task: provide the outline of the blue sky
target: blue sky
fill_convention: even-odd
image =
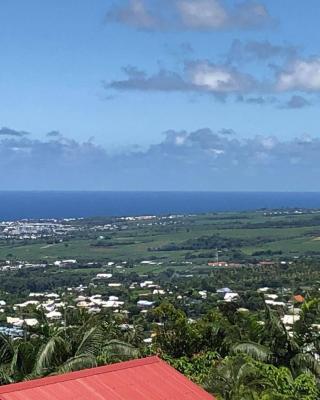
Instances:
[[[320,8],[317,0],[271,0],[265,1],[201,0],[58,0],[51,2],[36,0],[3,0],[0,7],[1,45],[0,104],[0,189],[195,190],[320,190],[320,183],[315,183],[320,172],[318,119],[320,83],[320,43],[317,37]]]

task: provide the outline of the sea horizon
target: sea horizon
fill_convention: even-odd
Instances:
[[[263,209],[310,208],[320,208],[320,192],[288,192],[272,191],[265,192],[241,191],[90,191],[40,190],[23,191],[1,190],[0,195],[0,220],[38,219],[43,218],[69,218],[148,215],[182,214],[195,213],[252,211]]]

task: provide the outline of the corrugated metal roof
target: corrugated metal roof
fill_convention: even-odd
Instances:
[[[129,361],[91,369],[19,383],[7,385],[0,387],[0,400],[215,400],[212,396],[157,357],[150,357],[142,359]]]

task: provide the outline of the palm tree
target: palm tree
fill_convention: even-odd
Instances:
[[[60,373],[72,371],[80,369],[93,367],[97,365],[96,358],[101,347],[101,334],[97,328],[92,328],[84,334],[78,331],[78,327],[71,327],[67,328],[61,327],[56,329],[56,332],[45,342],[40,347],[36,357],[32,374],[34,376],[43,376],[56,372]]]
[[[81,312],[81,325],[73,325],[57,327],[51,336],[43,343],[39,349],[36,359],[33,372],[36,375],[46,375],[52,373],[62,373],[87,368],[124,359],[133,358],[137,357],[139,353],[137,349],[127,343],[121,341],[114,338],[106,322],[101,323],[98,318],[89,316],[85,319]],[[77,323],[74,318],[73,323]]]
[[[0,334],[0,384],[5,384],[21,380],[32,371],[34,361],[37,349],[33,342],[24,340],[20,338],[16,339],[15,340],[3,334]]]
[[[68,372],[131,358],[139,356],[139,351],[131,345],[115,338],[113,328],[109,327],[107,322],[103,322],[98,318],[81,313],[65,316],[65,321],[73,324],[62,326],[51,324],[46,320],[36,329],[32,329],[32,335],[27,339],[12,339],[0,333],[0,384],[8,383],[52,374]]]
[[[212,393],[220,397],[224,400],[251,400],[260,399],[259,394],[271,386],[271,383],[264,377],[262,373],[249,358],[240,355],[233,357],[227,357],[221,362],[215,365],[205,384],[205,388]]]
[[[144,327],[138,324],[134,324],[132,328],[126,330],[123,335],[124,341],[137,348],[141,346],[143,344],[144,332]]]
[[[273,312],[266,306],[265,315],[265,322],[263,328],[260,332],[256,342],[245,340],[234,344],[231,348],[231,353],[236,354],[240,353],[248,355],[257,360],[263,362],[271,363],[278,366],[285,366],[290,369],[292,373],[296,376],[303,372],[312,372],[315,376],[320,377],[320,365],[315,356],[309,349],[298,343],[296,335],[291,336],[280,319],[279,315]]]
[[[285,367],[278,368],[274,366],[258,362],[247,356],[242,355],[238,355],[233,357],[227,357],[217,365],[213,367],[206,383],[206,388],[219,397],[224,400],[317,400],[319,397],[316,381],[311,374],[301,374],[295,380],[289,369]]]

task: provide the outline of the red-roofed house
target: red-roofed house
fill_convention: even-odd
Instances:
[[[0,400],[213,400],[215,398],[157,357],[149,357],[141,359],[90,369],[8,385],[0,386]]]
[[[227,262],[223,261],[209,261],[208,264],[208,266],[217,267],[227,267],[230,265]]]
[[[305,300],[303,296],[301,295],[295,295],[294,297],[294,301],[298,303],[303,303]]]

